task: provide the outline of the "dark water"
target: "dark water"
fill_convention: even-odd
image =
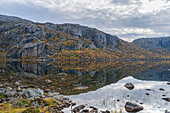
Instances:
[[[157,107],[150,106],[155,109],[151,111],[144,110],[143,113],[147,112],[158,111],[162,112],[166,109],[170,108],[169,103],[162,100],[160,96],[165,93],[166,96],[170,96],[170,89],[166,83],[170,81],[170,61],[123,61],[101,62],[17,62],[0,62],[0,69],[6,71],[0,74],[0,86],[3,87],[11,86],[12,87],[17,87],[14,85],[16,81],[19,81],[21,86],[26,87],[32,87],[44,89],[51,89],[69,97],[79,103],[85,102],[101,108],[114,109],[123,109],[125,101],[138,101],[135,99],[144,103],[151,102],[156,99],[155,105],[160,103],[163,106],[155,106]],[[137,88],[132,91],[126,90],[123,85],[127,82],[131,82],[135,84]],[[155,91],[151,97],[155,97],[149,99],[145,98],[146,88],[153,88]],[[165,92],[157,92],[157,87],[162,87],[166,88]],[[132,95],[130,99],[123,97],[129,94],[134,95],[140,95],[140,97],[134,96]],[[116,98],[120,99],[120,103],[114,104]],[[97,97],[92,100],[94,101],[86,101],[88,100],[84,98],[89,98],[91,100],[93,96]],[[47,82],[48,78],[51,82]],[[140,99],[145,99],[149,101],[146,101]],[[148,104],[143,106],[149,106]],[[143,92],[143,94],[140,93]]]

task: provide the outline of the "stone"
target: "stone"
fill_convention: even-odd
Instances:
[[[166,98],[161,98],[164,100],[168,102],[170,102],[170,98],[168,97]]]
[[[127,89],[132,90],[134,89],[134,85],[131,83],[127,83],[124,85]]]
[[[101,111],[101,113],[110,113],[110,111],[108,110],[104,111]]]
[[[170,85],[170,83],[167,83],[167,85]]]
[[[143,107],[133,103],[127,102],[125,105],[125,110],[128,112],[136,112],[140,111],[144,109]]]
[[[75,87],[74,89],[79,90],[85,90],[89,88],[88,86],[77,86],[79,87]]]
[[[170,111],[166,110],[165,109],[165,113],[170,113]]]
[[[72,101],[71,105],[74,106],[77,104],[73,102]]]
[[[161,91],[165,91],[166,90],[162,88],[158,89]]]
[[[12,91],[12,88],[11,87],[7,87],[8,92],[9,91]]]
[[[20,83],[18,82],[13,83],[18,86]]]
[[[49,89],[45,89],[44,93],[50,93],[52,91]]]
[[[85,109],[80,112],[82,113],[90,113],[88,109]]]
[[[68,74],[64,73],[59,73],[58,76],[66,76]]]
[[[0,70],[0,73],[4,73],[5,71],[4,70]]]
[[[80,105],[76,107],[73,109],[73,112],[76,113],[85,108],[85,105]]]
[[[146,93],[146,95],[149,95],[149,93]]]
[[[44,81],[47,83],[51,83],[51,80],[47,79]]]
[[[155,91],[151,89],[146,89],[144,90],[151,91]]]
[[[22,96],[27,97],[28,95],[29,99],[31,97],[35,98],[38,97],[43,96],[43,90],[42,90],[38,88],[38,89],[33,88],[29,88],[27,89],[23,89],[22,92]]]
[[[58,92],[54,92],[53,95],[54,96],[58,96],[60,94]]]
[[[28,107],[28,104],[25,104],[25,107]]]

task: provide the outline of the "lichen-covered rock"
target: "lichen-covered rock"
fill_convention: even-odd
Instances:
[[[24,89],[22,92],[22,96],[23,96],[31,98],[30,97],[36,98],[37,97],[43,96],[43,90],[39,89],[29,88],[28,89]]]

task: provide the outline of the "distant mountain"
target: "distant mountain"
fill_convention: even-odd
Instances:
[[[151,38],[142,38],[134,40],[132,43],[142,48],[152,50],[156,50],[160,49],[158,50],[169,51],[170,53],[170,35],[169,37],[165,37]]]
[[[48,23],[36,23],[29,20],[23,19],[17,17],[0,15],[0,57],[24,58],[39,57],[44,57],[60,59],[107,59],[130,58],[147,58],[148,56],[155,57],[163,57],[167,53],[158,54],[157,52],[153,52],[146,50],[128,42],[121,40],[117,36],[108,34],[94,28],[86,27],[88,26],[83,26],[76,24],[55,24],[47,22]]]

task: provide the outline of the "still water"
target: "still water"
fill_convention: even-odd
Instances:
[[[117,111],[121,110],[126,113],[124,106],[126,102],[131,102],[135,103],[144,107],[144,109],[138,113],[163,113],[166,109],[170,111],[170,103],[162,99],[163,98],[170,97],[170,85],[166,84],[170,82],[170,61],[123,61],[101,62],[18,62],[0,62],[0,69],[6,71],[0,74],[0,86],[3,87],[7,86],[16,87],[13,85],[16,81],[20,81],[23,87],[31,87],[45,89],[51,89],[55,91],[59,92],[69,98],[73,101],[77,103],[77,105],[82,104],[87,104],[87,106],[94,106],[102,110],[110,110]],[[133,90],[129,90],[123,86],[128,82],[133,83],[135,87]],[[65,110],[65,112],[70,112],[70,108]],[[158,90],[162,87],[165,91]],[[50,80],[50,83],[45,81]],[[149,91],[145,89],[150,89]]]

